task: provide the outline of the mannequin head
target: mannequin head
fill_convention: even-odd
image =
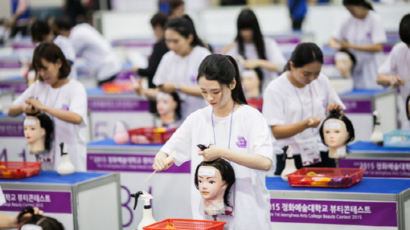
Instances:
[[[348,78],[346,77],[351,77],[352,75],[353,70],[356,64],[356,59],[354,55],[352,53],[345,49],[343,49],[341,50],[335,54],[335,65],[340,74],[341,78],[342,77]]]
[[[229,162],[223,159],[219,158],[213,161],[203,161],[197,166],[195,174],[195,185],[200,192],[202,197],[205,201],[214,200],[222,201],[226,206],[230,206],[229,201],[229,192],[231,188],[235,181],[235,174],[233,169]]]
[[[333,110],[327,118],[323,122],[319,130],[322,141],[325,145],[329,147],[329,156],[332,158],[339,158],[336,153],[339,148],[345,148],[348,143],[354,139],[354,129],[350,119],[343,115],[337,110]]]
[[[241,79],[242,84],[244,88],[245,94],[248,99],[251,98],[257,98],[261,97],[261,91],[262,83],[261,85],[262,79],[262,72],[260,68],[257,68],[253,70],[246,70],[242,72]]]
[[[18,229],[21,230],[64,230],[64,227],[57,219],[50,217],[37,214],[34,214],[34,210],[32,206],[27,206],[19,213],[18,218],[18,223],[23,225]],[[26,214],[30,214],[29,217],[25,217],[29,215]]]
[[[180,119],[181,117],[181,110],[180,106],[181,102],[179,97],[177,93],[175,92],[168,94],[170,93],[163,93],[161,92],[157,94],[156,101],[156,105],[158,114],[162,122],[166,124],[170,122],[165,121],[167,120],[165,119],[173,118],[174,122]]]
[[[35,114],[31,114],[26,116],[24,120],[24,135],[29,145],[30,152],[35,152],[49,151],[51,148],[51,142],[53,137],[54,127],[52,120],[44,113],[37,113]]]

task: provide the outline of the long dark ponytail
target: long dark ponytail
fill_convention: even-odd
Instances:
[[[232,98],[236,103],[241,104],[247,104],[245,96],[242,88],[241,81],[237,64],[235,60],[231,56],[227,55],[215,54],[211,54],[206,57],[201,63],[199,67],[197,81],[200,77],[204,77],[208,80],[215,80],[224,85],[229,86],[235,79],[236,83],[235,87],[232,91]]]

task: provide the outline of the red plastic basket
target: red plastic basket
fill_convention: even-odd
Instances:
[[[8,162],[1,161],[0,164],[0,178],[9,179],[18,179],[35,176],[35,175],[39,174],[41,167],[41,162],[22,162],[6,161]]]
[[[346,188],[351,186],[361,181],[365,169],[355,168],[303,168],[298,170],[293,173],[287,175],[290,185],[294,187],[321,187],[342,188]]]
[[[152,224],[143,228],[145,230],[165,230],[169,229],[184,230],[223,230],[226,223],[227,222],[218,221],[202,220],[180,219],[165,219],[165,220]]]
[[[127,130],[130,138],[131,143],[136,144],[164,144],[172,135],[175,132],[176,128],[169,129],[154,127],[150,127],[146,128],[139,128]]]

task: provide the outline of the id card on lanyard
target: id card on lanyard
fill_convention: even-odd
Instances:
[[[302,160],[303,167],[304,166],[306,166],[321,162],[320,155],[320,154],[317,141],[315,135],[314,128],[311,128],[311,136],[306,138],[306,134],[301,137],[297,138],[296,141],[297,149],[299,149]],[[297,87],[294,87],[295,93],[299,101],[301,109],[301,114],[300,121],[303,121],[305,118],[305,114],[304,105],[298,92],[296,88]],[[313,117],[315,113],[314,110],[314,103],[311,85],[309,85],[309,89],[311,106],[311,116]],[[308,130],[305,130],[304,133],[308,132]],[[299,135],[297,136],[301,136],[303,135]]]
[[[320,152],[318,147],[318,143],[316,142],[316,138],[307,138],[309,139],[304,139],[296,140],[296,144],[300,152],[301,157],[303,166],[306,166],[314,164],[321,162],[320,156]]]

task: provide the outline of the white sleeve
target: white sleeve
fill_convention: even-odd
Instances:
[[[231,50],[230,48],[226,54],[227,55],[232,56],[236,61],[238,57],[238,48],[236,42],[233,48],[232,46]]]
[[[267,47],[266,51],[267,59],[271,62],[277,65],[278,65],[278,72],[279,72],[283,71],[284,67],[285,66],[287,61],[277,43],[276,42],[276,41],[269,39],[268,38],[266,43]]]
[[[37,88],[38,82],[37,81],[35,82],[28,88],[18,97],[13,101],[13,105],[20,105],[24,104],[26,99],[31,97],[34,96],[35,88]]]
[[[376,44],[377,43],[386,43],[387,39],[386,33],[381,21],[379,17],[376,17],[372,27],[372,43]]]
[[[335,103],[340,105],[344,108],[342,109],[346,109],[346,108],[342,101],[335,90],[333,88],[331,85],[327,76],[323,75],[323,81],[327,90],[327,97],[328,99],[327,104],[325,109],[327,109],[327,106],[331,103]]]
[[[1,206],[6,203],[5,197],[4,196],[1,186],[0,187],[0,206]]]
[[[60,39],[56,39],[54,42],[62,51],[67,60],[74,62],[75,60],[75,53],[74,48],[70,41],[70,40],[63,38],[58,38]]]
[[[191,159],[192,136],[192,132],[191,134],[193,128],[194,120],[191,113],[185,120],[182,124],[160,150],[161,151],[173,156],[175,160],[175,164],[178,166],[187,161]]]
[[[269,159],[273,160],[273,146],[272,144],[274,139],[267,123],[263,116],[261,114],[257,114],[257,117],[252,118],[250,123],[252,127],[249,127],[250,133],[250,139],[249,141],[251,144],[250,148],[252,153],[258,154],[268,158]]]
[[[389,74],[393,75],[397,74],[397,70],[396,72],[393,66],[394,65],[392,61],[393,59],[393,55],[394,49],[390,52],[388,56],[382,65],[379,67],[378,72],[378,73],[383,74]]]
[[[168,68],[171,56],[169,55],[171,51],[168,51],[163,57],[160,62],[158,67],[153,78],[153,83],[157,86],[158,86],[167,82],[166,80],[167,74],[169,74]]]
[[[274,93],[275,89],[269,88],[269,85],[268,87],[265,91],[263,97],[263,106],[262,111],[265,118],[269,126],[286,124],[285,123],[285,116],[286,116],[284,112],[284,102],[279,94],[275,92]]]
[[[86,125],[87,123],[87,96],[85,88],[80,84],[82,83],[77,82],[77,83],[73,89],[71,95],[71,97],[69,109],[70,111],[76,113],[82,117],[82,121],[81,125]]]

